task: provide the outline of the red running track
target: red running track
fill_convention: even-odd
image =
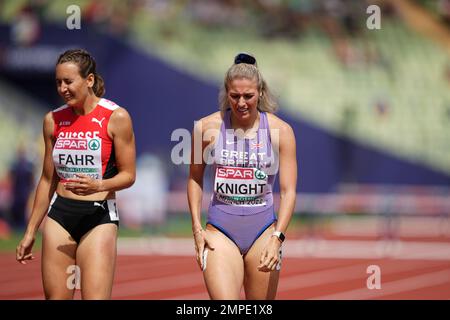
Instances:
[[[316,299],[439,299],[450,300],[450,260],[402,260],[385,258],[381,259],[337,259],[302,257],[300,258],[284,258],[277,298],[285,300]],[[193,257],[179,256],[119,255],[113,291],[113,299],[149,299],[153,300],[170,299],[189,300],[208,299],[202,276]],[[12,253],[1,253],[0,258],[0,299],[6,300],[17,299],[43,299],[40,271],[40,257],[25,266],[17,263]],[[381,289],[367,289],[367,267],[371,265],[378,265],[381,271]],[[81,298],[78,290],[75,299]]]

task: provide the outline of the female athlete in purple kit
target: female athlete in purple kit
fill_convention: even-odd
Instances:
[[[198,121],[194,128],[192,155],[188,185],[188,197],[192,220],[192,225],[198,263],[202,270],[208,292],[212,299],[238,299],[243,285],[247,299],[275,299],[281,264],[281,245],[295,206],[297,173],[296,148],[295,136],[291,127],[273,114],[277,106],[258,68],[255,57],[245,53],[239,53],[235,58],[234,64],[227,71],[219,98],[220,110]],[[205,230],[201,225],[201,202],[203,190],[203,176],[207,164],[212,164],[214,171],[214,191],[208,211],[208,217]],[[278,170],[280,175],[280,204],[277,218],[275,214],[272,191]],[[195,149],[201,136],[201,150]],[[201,153],[201,161],[193,161],[198,158],[195,153]]]

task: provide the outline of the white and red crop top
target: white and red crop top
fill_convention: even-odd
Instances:
[[[53,115],[55,125],[54,128],[54,136],[56,140],[53,149],[53,161],[56,172],[62,181],[75,177],[75,174],[83,174],[91,177],[95,179],[104,179],[114,177],[117,173],[113,141],[108,135],[107,129],[110,117],[114,110],[120,107],[113,102],[105,99],[101,99],[93,110],[88,115],[79,115],[75,114],[72,108],[66,105],[54,110]]]

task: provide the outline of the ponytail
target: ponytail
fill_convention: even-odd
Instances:
[[[105,93],[104,81],[102,77],[97,73],[94,74],[95,78],[93,88],[94,94],[98,97],[102,97]]]

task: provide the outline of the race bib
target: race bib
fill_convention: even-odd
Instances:
[[[245,206],[262,206],[267,204],[264,197],[266,193],[266,188],[268,181],[268,175],[263,171],[256,168],[250,168],[223,166],[217,166],[215,174],[214,189],[215,195],[217,200],[228,205]]]
[[[68,138],[60,137],[56,140],[53,151],[53,159],[58,176],[63,180],[74,178],[76,174],[83,174],[95,179],[102,179],[101,145],[102,141],[98,136],[92,136],[94,137]]]

